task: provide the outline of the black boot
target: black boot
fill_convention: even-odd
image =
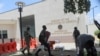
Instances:
[[[37,52],[36,54],[35,52],[35,56],[38,56]]]
[[[51,54],[50,54],[49,56],[55,56]]]
[[[38,56],[38,53],[42,50],[40,49],[39,48],[35,54],[35,56]]]
[[[25,55],[24,49],[23,51],[20,51]]]

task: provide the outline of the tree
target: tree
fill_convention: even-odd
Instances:
[[[94,33],[94,35],[96,35],[97,36],[100,32],[100,30],[96,30]]]
[[[90,11],[90,7],[91,3],[90,5],[90,0],[64,0],[64,12],[67,13],[71,12],[75,14],[75,13],[79,13],[82,14],[84,12],[89,12]]]
[[[100,45],[100,30],[96,30],[94,33],[97,37],[99,40],[99,47]]]

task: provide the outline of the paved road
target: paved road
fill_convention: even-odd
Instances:
[[[75,56],[75,51],[73,50],[67,50],[63,51],[53,50],[52,53],[54,56],[67,56],[68,55]],[[5,54],[0,56],[29,56],[29,55],[24,55],[19,51],[15,53]],[[39,54],[39,56],[48,56],[48,53],[46,52],[41,51]],[[30,55],[31,56],[36,56],[34,55],[35,51],[36,50],[32,51],[32,55]],[[98,52],[99,55],[97,56],[100,56],[100,52]]]
[[[69,50],[63,51],[53,50],[52,53],[54,56],[66,56],[70,54],[71,56],[75,56],[75,51]],[[15,52],[17,53],[9,54],[5,54],[1,56],[29,56],[29,55],[24,55],[20,52]],[[42,52],[42,50],[39,54],[39,56],[48,56],[48,52]],[[30,55],[31,56],[36,56],[34,54],[35,50],[34,52],[33,50],[32,55]]]

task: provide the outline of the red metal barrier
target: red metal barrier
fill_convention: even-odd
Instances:
[[[5,46],[2,44],[0,44],[0,54],[3,54],[4,52],[3,48],[4,49],[3,47]]]
[[[36,44],[36,39],[31,39],[30,45],[30,49],[35,49],[37,45]]]
[[[0,44],[0,54],[11,53],[12,52],[16,52],[17,51],[16,47],[17,45],[15,41],[12,42]]]
[[[3,48],[4,46],[4,52],[7,53],[11,52],[10,49],[10,43],[4,43]]]
[[[36,39],[34,38],[32,38],[30,42],[30,49],[35,49],[37,45],[36,43]],[[21,49],[23,44],[23,49],[26,45],[24,38],[23,40],[20,40],[24,42],[21,42]]]
[[[16,42],[11,42],[11,50],[12,52],[16,52],[17,50],[16,46],[17,46]]]

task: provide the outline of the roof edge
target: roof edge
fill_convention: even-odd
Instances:
[[[25,7],[37,4],[38,3],[44,2],[46,0],[41,0],[41,1],[30,4],[25,6]],[[1,14],[2,14],[12,11],[18,9],[16,8],[3,12],[0,13]]]

